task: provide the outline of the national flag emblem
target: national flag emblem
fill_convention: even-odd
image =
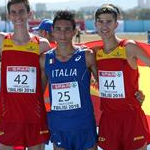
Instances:
[[[49,64],[53,64],[54,63],[54,59],[49,59]]]

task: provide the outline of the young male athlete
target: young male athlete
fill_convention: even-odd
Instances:
[[[49,83],[51,110],[48,114],[48,118],[49,128],[51,132],[51,140],[54,146],[54,150],[95,150],[96,148],[97,138],[96,127],[93,110],[92,102],[90,96],[90,81],[91,73],[92,71],[96,79],[97,73],[95,60],[95,56],[91,50],[87,49],[86,50],[79,47],[73,45],[72,40],[75,35],[76,31],[76,25],[75,21],[74,16],[70,11],[58,11],[55,16],[53,22],[53,34],[54,38],[57,43],[57,47],[51,50],[46,53],[46,59],[44,55],[41,59],[41,65],[43,68],[42,73],[43,80],[46,84],[46,76]],[[47,73],[45,77],[44,71]]]
[[[103,6],[96,11],[95,16],[95,25],[98,31],[98,35],[103,39],[104,45],[96,48],[96,58],[98,71],[99,85],[102,115],[100,121],[99,128],[99,132],[98,145],[105,150],[146,150],[147,144],[149,143],[150,137],[149,131],[146,118],[140,104],[136,99],[134,94],[138,89],[138,78],[139,76],[137,63],[137,59],[141,59],[148,66],[150,66],[150,58],[147,53],[144,52],[142,48],[137,45],[134,41],[121,39],[118,38],[115,33],[118,23],[117,24],[118,8],[109,4]]]
[[[45,143],[49,138],[49,131],[47,127],[45,110],[42,91],[41,86],[41,76],[39,58],[40,52],[50,49],[49,43],[46,39],[30,34],[27,27],[27,22],[31,15],[30,7],[28,0],[9,0],[7,4],[8,14],[9,19],[11,20],[14,26],[14,33],[0,34],[0,47],[2,59],[1,72],[1,90],[0,105],[2,108],[2,112],[0,116],[0,150],[10,150],[12,146],[22,146],[27,147],[31,150],[40,150],[42,143]]]

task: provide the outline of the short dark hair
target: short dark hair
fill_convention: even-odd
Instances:
[[[28,0],[8,0],[7,7],[8,13],[10,13],[10,9],[11,5],[20,3],[24,3],[28,13],[29,11],[30,13],[30,5]]]
[[[55,22],[58,20],[65,20],[70,21],[73,27],[73,30],[77,29],[76,28],[75,15],[73,12],[65,10],[60,10],[62,11],[57,11],[54,17],[53,22],[53,29],[55,25]]]
[[[116,6],[112,4],[104,4],[98,9],[97,10],[95,14],[95,21],[97,21],[97,17],[98,19],[99,15],[104,14],[112,14],[116,22],[117,20],[117,19],[120,14],[119,8]]]

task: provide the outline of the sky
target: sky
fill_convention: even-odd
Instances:
[[[126,10],[137,6],[137,0],[99,0],[100,5],[104,3],[112,3],[120,7],[124,10]],[[69,2],[73,1],[72,2],[76,0],[43,0],[42,1],[40,0],[29,0],[31,4],[36,3],[54,3],[65,2]],[[78,3],[80,1],[84,1],[84,2],[88,7],[89,0],[77,0],[75,1]],[[4,6],[7,1],[8,0],[1,0],[0,6],[4,5],[2,6]],[[95,6],[93,5],[98,5],[93,3],[92,5]],[[92,0],[91,1],[90,6],[92,2]],[[73,8],[73,6],[70,7]]]

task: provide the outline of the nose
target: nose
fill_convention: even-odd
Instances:
[[[65,34],[66,31],[64,30],[60,30],[61,35],[62,34]]]
[[[65,37],[65,31],[62,30],[60,33],[60,37],[63,38]]]
[[[65,37],[66,31],[64,30],[60,30],[60,35],[61,37]]]
[[[105,27],[109,24],[107,22],[103,22],[102,25],[103,26]]]
[[[15,15],[15,18],[20,19],[22,15],[18,13]]]

